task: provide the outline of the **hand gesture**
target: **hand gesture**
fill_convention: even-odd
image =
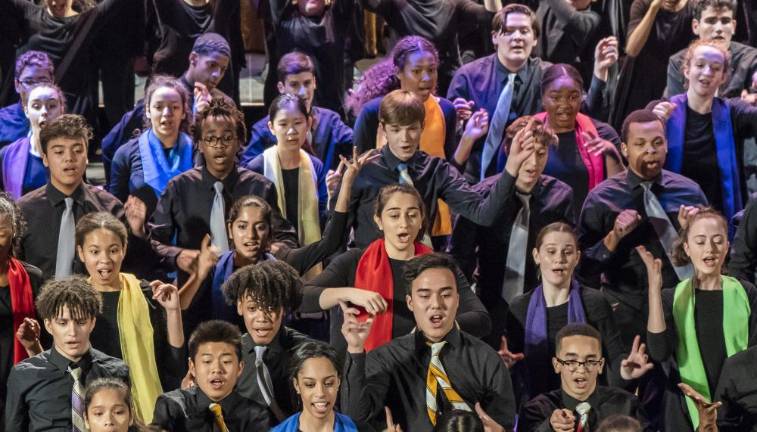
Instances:
[[[364,352],[365,342],[370,332],[373,322],[373,317],[369,316],[367,320],[361,322],[357,319],[360,311],[356,308],[348,306],[345,302],[340,302],[340,306],[343,312],[344,320],[342,327],[342,333],[347,343],[349,353],[360,353]]]
[[[678,213],[677,217],[679,224],[682,229],[687,228],[689,219],[690,218],[697,214],[700,210],[700,208],[696,206],[691,206],[681,205]]]
[[[648,288],[650,293],[660,295],[662,288],[662,262],[659,258],[655,258],[644,246],[640,245],[635,248],[645,265],[648,277]]]
[[[623,238],[637,227],[641,222],[641,217],[637,211],[632,209],[626,209],[617,215],[614,223],[613,230],[618,240]]]
[[[521,166],[534,152],[535,139],[533,135],[533,119],[531,119],[524,128],[517,132],[515,136],[513,137],[506,163],[505,170],[513,177],[517,177]]]
[[[552,414],[549,421],[553,431],[560,432],[573,432],[575,427],[575,417],[572,411],[565,409],[555,409]]]
[[[195,386],[194,376],[192,375],[191,371],[188,371],[183,378],[181,382],[180,387],[182,390],[187,390]]]
[[[26,316],[16,332],[16,337],[30,356],[38,353],[42,351],[39,340],[41,332],[41,327],[35,319],[27,317]]]
[[[220,255],[220,251],[218,247],[212,244],[209,234],[205,234],[201,243],[201,248],[197,260],[197,272],[199,277],[204,280],[218,261]]]
[[[199,256],[200,252],[199,250],[186,249],[182,249],[180,253],[176,256],[176,266],[181,270],[187,273],[191,273],[196,270],[197,261]]]
[[[483,108],[472,114],[467,122],[463,135],[473,141],[475,141],[487,134],[489,125],[488,113]]]
[[[594,59],[595,57],[594,70],[594,75],[602,81],[607,81],[609,69],[615,64],[616,64],[619,58],[618,41],[613,35],[600,40],[595,48]]]
[[[175,285],[163,283],[161,280],[155,280],[150,283],[150,285],[153,294],[152,299],[157,301],[166,311],[180,311],[180,301],[178,293],[178,289]]]
[[[361,169],[381,156],[380,152],[375,149],[369,150],[358,156],[357,147],[353,145],[353,156],[351,161],[339,154],[341,167],[344,163],[345,169],[343,176],[344,180],[342,181],[351,184],[358,175]]]
[[[652,110],[665,124],[670,117],[677,106],[671,102],[664,101],[657,104]]]
[[[517,362],[524,359],[524,353],[513,353],[509,351],[507,339],[504,335],[501,338],[501,343],[500,348],[497,352],[508,369],[512,368]]]
[[[640,343],[640,336],[636,335],[632,345],[631,351],[628,356],[621,363],[621,368],[620,372],[621,376],[624,380],[630,380],[637,379],[653,368],[653,364],[648,361],[648,356],[646,353],[646,347],[644,343]]]
[[[205,84],[199,82],[195,82],[194,87],[194,103],[195,111],[198,113],[204,112],[209,106],[212,98],[210,92]]]
[[[326,181],[327,193],[330,201],[332,196],[336,192],[342,177],[342,173],[344,166],[341,160],[336,170],[330,170],[327,172]]]
[[[125,217],[131,231],[136,237],[143,238],[145,237],[145,228],[144,228],[147,216],[147,206],[143,201],[135,196],[129,196],[124,206]]]
[[[402,430],[399,424],[394,423],[391,411],[389,408],[385,406],[385,412],[387,428],[384,432],[402,432]]]
[[[369,314],[374,315],[383,312],[387,309],[388,305],[385,299],[379,294],[375,292],[356,288],[345,289],[346,296],[343,300],[347,301],[357,306],[363,307]]]
[[[458,121],[466,121],[470,118],[472,114],[472,110],[475,104],[474,101],[468,101],[463,98],[457,97],[452,102],[457,114]]]
[[[743,89],[740,96],[741,100],[751,105],[757,105],[757,93],[750,93],[747,89]]]
[[[717,410],[722,406],[722,402],[709,402],[699,393],[686,383],[679,383],[678,386],[684,394],[695,402],[699,416],[700,423],[697,432],[714,432],[718,431],[717,422]]]
[[[482,423],[484,428],[484,432],[505,432],[504,427],[499,424],[490,417],[481,406],[479,402],[476,402],[474,408]]]
[[[592,156],[599,156],[605,154],[611,155],[618,161],[622,161],[616,147],[613,143],[589,132],[582,132],[582,136],[585,148]]]

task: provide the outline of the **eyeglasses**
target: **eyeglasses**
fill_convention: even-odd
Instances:
[[[231,135],[227,136],[219,137],[213,136],[209,136],[202,138],[203,143],[206,145],[214,148],[225,149],[231,146],[237,138]]]
[[[564,360],[556,357],[557,362],[566,367],[569,371],[573,372],[577,370],[579,367],[583,366],[586,371],[592,371],[600,366],[603,362],[603,360],[587,360],[582,362],[575,360]]]
[[[27,79],[18,81],[25,87],[28,88],[41,84],[51,84],[53,80],[45,78],[40,78],[42,79]]]

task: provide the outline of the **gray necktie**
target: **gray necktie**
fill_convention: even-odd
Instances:
[[[486,177],[487,168],[495,157],[498,149],[501,143],[510,112],[514,90],[514,85],[516,74],[510,73],[506,84],[499,96],[495,110],[492,117],[484,146],[482,150],[480,181]]]
[[[255,361],[256,375],[258,386],[264,399],[276,418],[280,421],[286,417],[278,406],[273,393],[273,385],[269,370],[264,362],[264,355],[267,350],[268,346],[255,346],[254,348],[256,357]]]
[[[502,298],[509,304],[517,296],[524,292],[524,285],[525,269],[527,250],[530,213],[530,205],[529,201],[530,195],[521,194],[516,192],[516,196],[520,199],[522,206],[516,217],[511,230],[507,253],[505,273],[501,294]]]
[[[679,237],[672,224],[668,216],[657,198],[651,190],[652,182],[642,182],[641,185],[644,190],[644,204],[647,217],[657,235],[670,262],[673,263],[672,255],[675,243]],[[691,265],[679,266],[674,265],[673,267],[680,281],[686,279],[692,276],[692,270]]]
[[[64,278],[71,275],[75,251],[75,220],[73,209],[73,199],[69,197],[64,199],[66,207],[62,215],[59,232],[56,257],[55,278],[57,279]]]
[[[217,180],[214,184],[215,193],[210,216],[210,228],[212,239],[212,244],[216,246],[222,253],[228,251],[229,247],[227,234],[226,230],[225,211],[224,201],[222,193],[223,189],[223,183]]]

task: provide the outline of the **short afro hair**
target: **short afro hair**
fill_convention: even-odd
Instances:
[[[222,288],[227,304],[232,305],[247,298],[252,299],[259,307],[272,310],[277,310],[283,307],[285,311],[291,311],[298,308],[302,299],[302,283],[296,270],[285,262],[276,260],[269,260],[245,266],[234,272],[223,284]]]
[[[43,320],[52,320],[62,315],[64,307],[68,307],[72,318],[76,320],[94,318],[101,312],[102,304],[101,296],[86,279],[79,276],[60,280],[50,280],[44,284],[36,302],[37,311]]]

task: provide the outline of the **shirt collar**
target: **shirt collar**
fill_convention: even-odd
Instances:
[[[230,173],[222,180],[215,178],[207,169],[205,165],[202,165],[201,170],[202,178],[202,182],[207,185],[210,190],[214,190],[214,185],[216,181],[221,181],[224,186],[223,190],[229,193],[234,187],[239,177],[238,169],[236,167],[232,169]]]
[[[388,168],[393,171],[396,171],[397,167],[400,163],[405,163],[409,167],[413,166],[414,162],[420,157],[420,149],[416,151],[416,152],[409,160],[404,162],[399,160],[390,150],[388,145],[385,145],[381,150],[383,158]]]
[[[633,190],[640,186],[642,183],[650,181],[654,184],[664,185],[662,172],[655,178],[651,180],[645,180],[641,178],[630,169],[627,169],[627,181],[632,191]]]
[[[460,347],[462,343],[462,336],[459,329],[457,322],[456,321],[451,331],[441,340],[446,342],[451,348],[449,349],[455,349]],[[416,350],[421,351],[429,349],[431,342],[427,340],[422,332],[416,328],[413,331],[415,335]]]
[[[233,390],[230,394],[220,401],[214,402],[221,405],[224,416],[229,416],[233,415],[235,407],[239,401],[240,397],[236,390]],[[215,403],[202,391],[199,386],[195,386],[196,392],[195,399],[198,407],[202,410],[203,408],[209,412],[209,407],[211,403]],[[228,417],[226,417],[226,421],[229,422]]]
[[[495,71],[497,77],[499,82],[506,82],[508,75],[514,72],[507,69],[500,61],[496,53],[494,53]],[[517,77],[516,82],[525,82],[527,77],[530,72],[532,61],[530,57],[519,70],[515,72]]]
[[[271,342],[267,347],[266,353],[279,353],[283,351],[281,340],[283,338],[284,330],[284,325],[281,325],[278,332]],[[255,347],[259,346],[259,344],[256,344],[254,340],[248,332],[244,337],[243,342],[248,342],[244,344],[247,345],[246,352],[251,354],[255,351]]]
[[[70,365],[72,368],[81,367],[83,371],[89,370],[92,362],[92,352],[91,348],[87,352],[78,362],[74,362],[65,357],[60,353],[53,346],[50,351],[49,362],[62,371],[67,371]]]
[[[51,182],[48,182],[46,186],[46,194],[49,201],[54,207],[64,201],[67,196],[53,186]],[[70,196],[77,203],[81,205],[83,204],[85,195],[84,182],[82,182],[74,191]]]

